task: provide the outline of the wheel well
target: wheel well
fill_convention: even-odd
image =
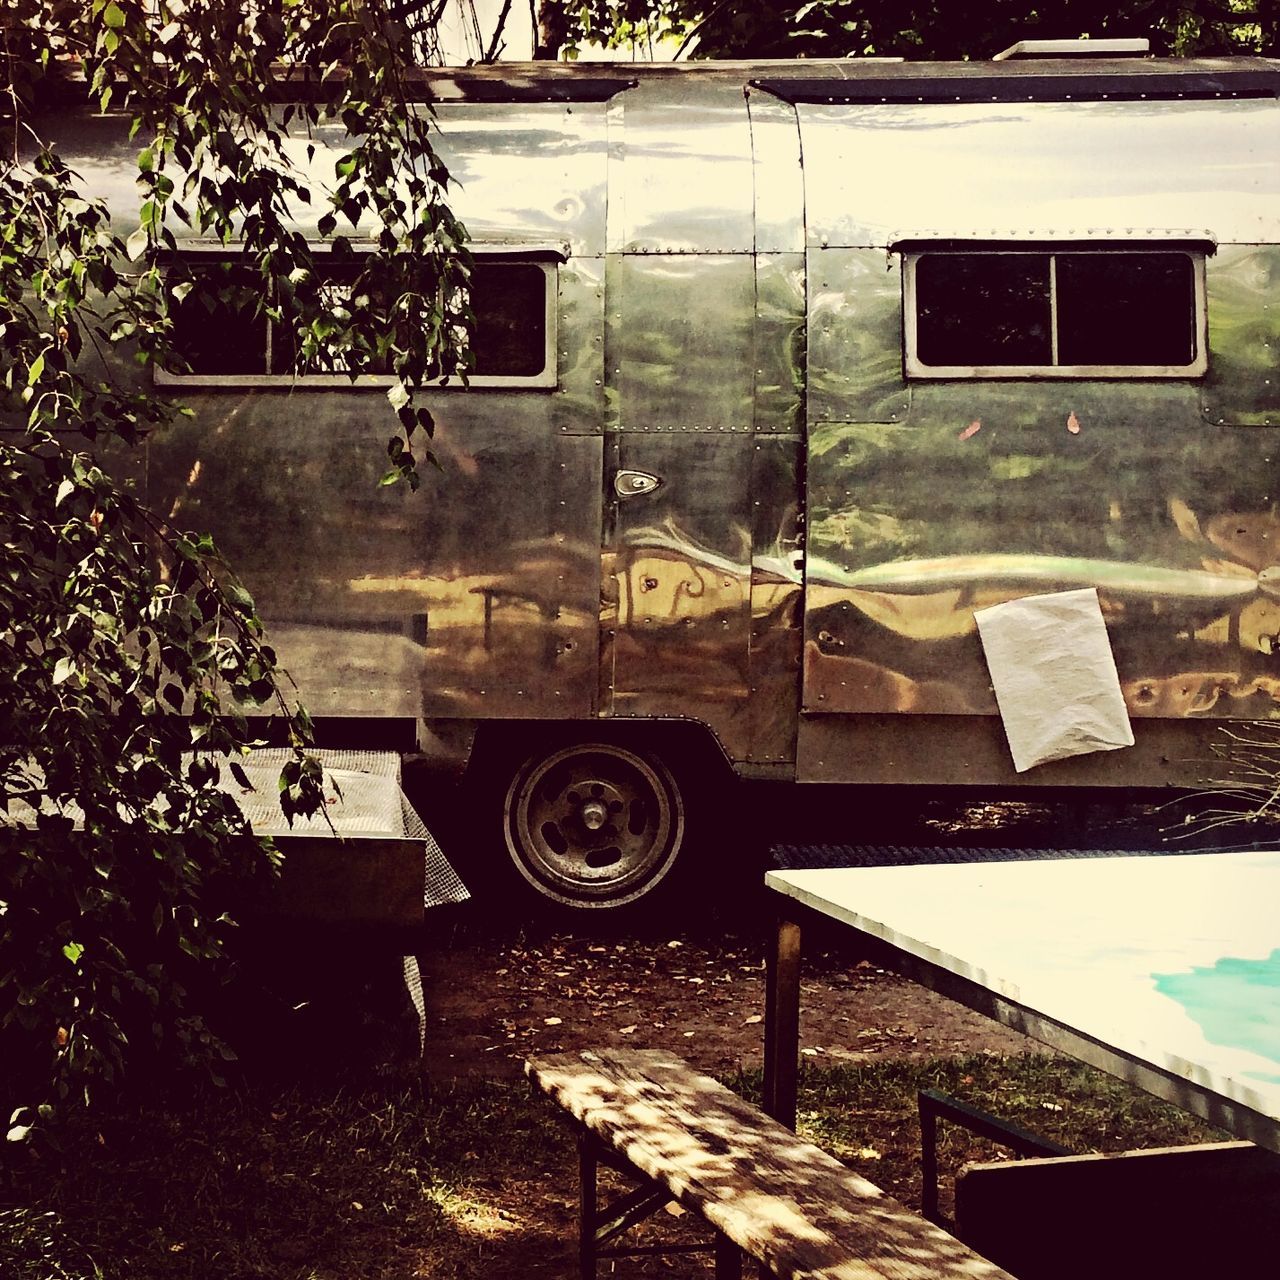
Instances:
[[[598,719],[581,721],[487,721],[480,723],[468,765],[468,776],[488,771],[500,763],[511,763],[516,757],[549,747],[593,740],[648,750],[660,756],[678,776],[699,768],[715,770],[710,779],[728,781],[732,774],[731,764],[719,740],[707,725],[691,720]]]

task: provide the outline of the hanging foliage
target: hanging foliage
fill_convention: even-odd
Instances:
[[[231,1053],[205,1023],[197,996],[227,971],[236,904],[273,872],[276,854],[250,832],[233,798],[214,784],[220,767],[243,779],[237,759],[252,739],[247,716],[274,711],[287,726],[296,753],[280,778],[280,805],[289,819],[319,805],[319,765],[305,753],[310,723],[287,699],[288,686],[251,599],[207,537],[146,510],[129,487],[139,443],[182,408],[153,390],[150,366],[182,370],[171,314],[193,284],[166,261],[183,237],[214,241],[230,250],[261,311],[311,357],[348,371],[391,370],[387,480],[417,485],[433,424],[417,392],[455,359],[466,321],[464,232],[445,204],[446,174],[431,146],[432,118],[412,69],[425,33],[383,0],[280,0],[268,6],[206,0],[7,0],[0,28],[0,516],[0,1092],[14,1141],[24,1139],[70,1104],[92,1106],[112,1095],[143,1062],[208,1067]],[[55,140],[69,113],[107,113],[136,149],[136,208],[107,210],[60,157]],[[368,239],[347,305],[334,305],[316,257],[346,250],[357,233]],[[320,128],[347,141],[335,167],[317,178],[310,136]],[[319,243],[296,229],[299,206],[318,208]]]

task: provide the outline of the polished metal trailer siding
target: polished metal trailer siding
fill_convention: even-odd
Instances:
[[[546,377],[431,392],[443,475],[416,492],[377,486],[386,429],[382,388],[261,379],[187,379],[177,390],[198,412],[150,442],[145,482],[152,502],[181,523],[211,530],[254,594],[306,703],[321,721],[413,725],[422,752],[491,769],[493,818],[522,874],[543,894],[580,905],[613,905],[649,890],[668,870],[685,840],[686,800],[717,755],[740,773],[823,781],[1155,785],[1198,781],[1217,722],[1280,712],[1280,522],[1273,429],[1280,424],[1280,71],[1260,59],[1186,62],[941,64],[825,63],[495,67],[429,74],[456,203],[479,254],[541,263],[552,285]],[[959,245],[998,253],[1177,249],[1194,261],[1208,367],[1147,378],[1123,370],[931,375],[912,354],[915,261]],[[973,622],[975,606],[1077,585],[1098,587],[1138,745],[1013,774]],[[133,175],[127,149],[110,122],[87,126],[80,158],[125,205]],[[321,136],[321,167],[345,144]]]
[[[552,263],[555,344],[550,387],[442,390],[430,400],[439,425],[434,445],[444,472],[417,492],[378,486],[387,431],[385,382],[368,386],[264,385],[206,387],[196,378],[176,388],[198,413],[152,442],[151,501],[209,530],[255,595],[279,651],[313,716],[408,720],[499,718],[588,718],[596,713],[604,389],[603,356],[607,106],[589,101],[443,104],[438,108],[456,188],[455,205],[481,251],[498,250]]]
[[[429,396],[444,474],[417,494],[377,488],[383,403],[378,386],[225,384],[187,378],[175,388],[199,412],[152,442],[151,501],[214,534],[261,604],[276,644],[314,716],[419,719],[427,748],[450,752],[479,721],[680,719],[708,726],[730,761],[790,768],[794,753],[799,673],[799,471],[803,405],[804,260],[797,138],[790,107],[762,98],[757,120],[749,117],[740,73],[659,77],[547,75],[527,86],[505,72],[439,81],[440,146],[455,181],[454,204],[480,254],[555,255],[556,372],[550,387],[443,389]]]
[[[797,774],[815,780],[1013,782],[972,610],[1025,594],[1084,586],[1098,587],[1138,744],[1130,751],[1047,764],[1022,781],[1142,786],[1203,778],[1212,720],[1275,716],[1280,695],[1276,446],[1270,426],[1280,425],[1280,147],[1275,70],[1227,63],[1098,65],[911,68],[822,86],[776,78],[764,85],[794,103],[804,153],[808,300],[805,663]],[[1209,369],[1204,376],[1153,380],[1091,376],[1085,368],[1063,378],[910,378],[904,371],[904,261],[910,249],[945,244],[1084,249],[1201,244],[1205,261]]]
[[[610,119],[622,138],[611,154],[605,381],[610,393],[605,475],[650,475],[658,486],[634,495],[614,480],[605,495],[610,516],[604,591],[601,712],[616,717],[687,717],[711,727],[731,760],[790,762],[794,746],[798,642],[798,463],[803,391],[791,338],[804,330],[798,166],[788,176],[790,262],[762,241],[758,207],[781,176],[753,153],[753,120],[748,114],[740,80],[721,77],[679,83],[651,80],[613,99]],[[787,561],[783,580],[761,567],[780,559]]]

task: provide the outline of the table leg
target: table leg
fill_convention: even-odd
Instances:
[[[799,1001],[801,946],[801,928],[795,921],[781,917],[777,925],[773,946],[767,960],[765,1028],[764,1107],[765,1112],[791,1129],[795,1129],[799,1038]]]
[[[742,1254],[737,1245],[718,1232],[715,1238],[714,1272],[715,1280],[743,1280]]]
[[[596,1242],[595,1238],[598,1215],[597,1186],[597,1164],[595,1140],[589,1133],[583,1132],[578,1138],[580,1190],[579,1241],[579,1280],[596,1280],[597,1274]]]

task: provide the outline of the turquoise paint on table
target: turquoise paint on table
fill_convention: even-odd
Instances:
[[[1245,1072],[1248,1077],[1280,1085],[1280,948],[1268,957],[1256,960],[1222,956],[1212,967],[1193,967],[1189,972],[1153,975],[1157,991],[1175,1000],[1198,1025],[1210,1043],[1251,1052],[1277,1063],[1277,1072]]]

